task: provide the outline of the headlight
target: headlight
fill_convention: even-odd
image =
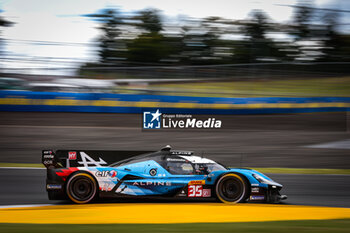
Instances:
[[[260,182],[261,183],[275,186],[280,187],[282,187],[282,185],[272,180],[269,180],[257,174],[252,174],[254,178]]]
[[[260,183],[269,184],[270,182],[270,181],[263,177],[259,175],[255,174],[253,174],[253,177],[259,181]]]

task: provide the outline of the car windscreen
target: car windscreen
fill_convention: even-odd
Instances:
[[[219,164],[215,163],[198,163],[178,162],[168,162],[166,168],[168,172],[174,175],[206,175],[212,172],[213,171],[223,170],[227,170],[225,167]]]
[[[228,169],[219,164],[215,163],[195,163],[194,165],[193,163],[195,170],[195,174],[205,175],[210,173],[214,171],[226,170]]]

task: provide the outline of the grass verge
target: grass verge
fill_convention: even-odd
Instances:
[[[278,233],[282,232],[287,233],[292,233],[296,232],[300,233],[307,232],[316,232],[320,233],[331,232],[349,232],[350,226],[350,219],[341,219],[337,220],[320,220],[298,221],[257,222],[241,223],[200,223],[188,224],[101,224],[97,225],[93,224],[84,225],[76,224],[72,225],[64,224],[57,225],[43,224],[0,224],[0,232],[13,233],[31,232],[35,233],[46,232],[56,233],[67,232],[82,232],[86,233],[107,232],[126,232],[130,233],[135,232],[140,232],[144,233],[149,232],[199,232],[203,233],[218,232],[259,232]]]
[[[287,96],[296,97],[300,96],[304,97],[313,96],[317,97],[326,96],[350,96],[350,77],[336,77],[332,78],[317,78],[270,80],[260,80],[238,81],[217,82],[187,83],[163,84],[155,84],[150,87],[157,89],[167,88],[167,94],[172,95],[188,95],[189,92],[191,96],[231,97],[259,97],[268,96],[283,97]],[[173,92],[173,94],[171,90],[177,90]],[[181,89],[183,93],[179,92]]]
[[[45,168],[43,164],[29,163],[0,163],[0,167],[21,167],[36,168]]]

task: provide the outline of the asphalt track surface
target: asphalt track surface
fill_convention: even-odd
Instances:
[[[349,118],[346,113],[327,113],[263,115],[219,116],[213,116],[223,121],[223,130],[205,130],[141,131],[141,124],[142,118],[140,114],[109,114],[87,113],[44,113],[0,112],[0,163],[41,163],[41,149],[128,150],[156,150],[169,143],[175,149],[193,150],[205,156],[232,167],[283,167],[306,168],[341,168],[350,169],[350,149],[311,147],[309,146],[349,140]],[[350,207],[350,176],[332,175],[279,175],[275,174],[270,176],[284,185],[283,193],[289,196],[285,204],[316,205]],[[57,203],[47,199],[45,188],[45,170],[15,169],[2,169],[0,171],[0,205]]]
[[[46,149],[124,150],[158,150],[165,145],[169,144],[175,149],[195,150],[198,154],[211,158],[228,166],[265,167],[325,168],[350,168],[350,149],[334,148],[314,148],[309,146],[327,143],[348,140],[350,136],[347,124],[349,117],[344,113],[327,113],[299,114],[215,116],[216,119],[222,119],[223,129],[217,130],[165,130],[142,131],[141,126],[142,114],[109,114],[87,113],[44,113],[0,112],[0,162],[23,163],[41,163],[41,150]]]
[[[344,207],[350,207],[350,175],[298,175],[276,174],[269,174],[270,177],[284,185],[282,194],[288,194],[288,199],[281,204],[290,205],[310,205],[321,206]],[[12,169],[0,168],[0,184],[2,188],[0,190],[0,205],[44,204],[68,204],[71,202],[61,201],[49,201],[45,189],[46,169]],[[140,202],[164,202],[164,200],[143,200]],[[135,200],[118,200],[124,202],[135,202]]]

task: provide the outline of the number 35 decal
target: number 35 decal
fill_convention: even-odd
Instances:
[[[202,185],[191,185],[189,186],[188,187],[188,197],[202,197],[203,192],[202,187]]]
[[[188,188],[188,197],[211,197],[211,189],[204,189],[203,190],[202,185],[189,185]]]

